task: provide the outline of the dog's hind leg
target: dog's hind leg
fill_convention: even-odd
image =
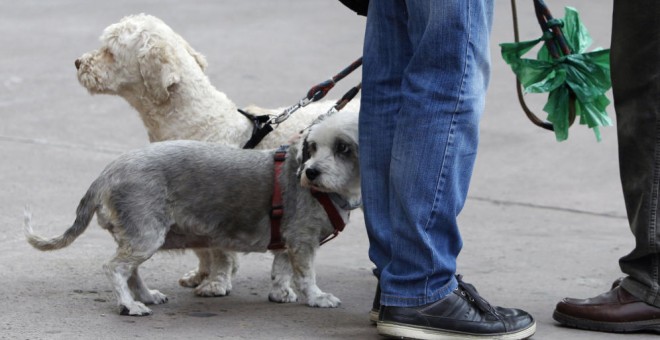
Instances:
[[[152,304],[160,304],[165,303],[169,300],[166,295],[157,290],[152,290],[148,288],[142,279],[139,275],[137,266],[133,271],[128,281],[128,285],[131,290],[136,298],[137,299],[147,305]]]
[[[150,315],[152,312],[144,303],[134,300],[128,282],[139,264],[143,262],[147,258],[136,258],[120,247],[117,252],[114,258],[104,265],[105,272],[113,287],[114,292],[116,296],[121,315],[140,316]]]
[[[305,244],[299,244],[288,248],[294,275],[294,281],[299,291],[306,297],[308,305],[314,307],[336,307],[340,305],[341,301],[332,294],[323,292],[316,284],[316,277],[313,265],[316,249],[312,246]]]
[[[274,256],[271,274],[272,284],[269,296],[269,301],[273,302],[284,303],[294,302],[297,301],[297,295],[291,287],[291,283],[293,271],[287,251],[277,250],[279,251],[273,251]]]
[[[142,228],[133,227],[129,228],[108,228],[118,242],[118,248],[114,257],[104,265],[105,272],[112,285],[117,301],[121,315],[140,316],[150,315],[152,311],[144,303],[162,303],[166,301],[166,296],[157,291],[148,289],[138,274],[138,266],[152,256],[164,244],[166,229],[161,227],[162,223],[155,219],[151,223],[151,229],[146,217],[140,222],[144,223]],[[125,230],[139,230],[139,233],[133,233],[128,239]],[[136,301],[133,294],[144,302]]]
[[[229,295],[232,288],[231,282],[232,276],[237,270],[238,259],[236,253],[213,248],[208,250],[211,256],[211,258],[208,275],[194,290],[195,295],[206,297],[216,297]]]
[[[212,259],[211,251],[208,249],[194,249],[194,251],[197,256],[199,260],[199,264],[197,269],[190,271],[183,276],[179,280],[179,284],[184,287],[193,288],[198,286],[203,281],[208,277],[210,270]]]

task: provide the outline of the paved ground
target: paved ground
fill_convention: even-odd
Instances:
[[[169,295],[170,303],[154,307],[154,316],[142,318],[118,317],[101,264],[113,253],[114,243],[102,229],[93,226],[68,249],[52,253],[39,253],[26,244],[21,231],[23,206],[30,203],[38,231],[55,236],[70,225],[79,198],[103,167],[121,152],[146,145],[147,137],[135,111],[119,97],[88,95],[75,78],[74,60],[84,52],[96,48],[102,29],[127,14],[145,12],[161,17],[209,59],[208,73],[213,83],[239,105],[288,106],[300,98],[311,87],[361,55],[364,19],[349,12],[336,1],[135,1],[26,0],[0,3],[0,200],[0,339],[222,338],[247,339],[377,339],[376,330],[366,321],[375,286],[366,252],[368,247],[361,214],[355,214],[346,233],[320,250],[317,266],[319,286],[343,299],[338,309],[313,309],[300,304],[277,305],[267,302],[270,256],[262,253],[244,256],[231,296],[223,298],[198,298],[175,281],[196,264],[193,255],[158,254],[144,265],[145,281]],[[468,202],[460,219],[465,243],[458,268],[492,303],[526,309],[538,319],[537,339],[618,339],[623,336],[575,331],[557,326],[550,317],[555,303],[564,296],[585,297],[600,293],[620,274],[616,260],[631,249],[633,240],[628,230],[618,178],[615,129],[604,129],[601,144],[584,126],[573,127],[569,141],[558,144],[550,133],[538,129],[526,120],[516,101],[513,75],[500,58],[497,43],[512,41],[511,12],[507,1],[497,1],[493,38],[493,77],[482,127],[482,142]],[[563,16],[562,7],[568,3],[579,9],[598,46],[609,46],[611,1],[600,1],[598,7],[585,0],[551,2],[556,16]],[[538,33],[529,4],[519,4],[523,38],[535,38]],[[351,76],[333,92],[336,97],[359,80],[359,76]],[[546,98],[530,95],[531,104],[538,112]],[[652,338],[652,334],[630,335],[633,339]]]

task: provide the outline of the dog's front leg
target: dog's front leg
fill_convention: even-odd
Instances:
[[[316,277],[313,265],[316,250],[315,247],[307,245],[297,245],[289,247],[289,253],[294,275],[294,281],[299,291],[306,297],[308,305],[314,307],[337,307],[342,302],[332,294],[323,292],[316,284]]]
[[[272,284],[269,296],[269,302],[288,303],[297,301],[297,296],[291,287],[291,282],[293,271],[287,251],[277,250],[279,251],[273,251],[274,256],[271,274]]]

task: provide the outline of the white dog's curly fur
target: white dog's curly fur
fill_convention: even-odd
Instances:
[[[251,135],[253,127],[250,121],[237,112],[237,107],[228,97],[213,86],[204,72],[207,63],[203,55],[194,50],[185,40],[160,19],[149,15],[140,14],[124,17],[120,22],[107,26],[100,38],[102,45],[99,49],[84,54],[75,62],[79,81],[92,94],[109,94],[121,96],[137,110],[146,128],[151,142],[182,139],[218,142],[237,147],[244,145]],[[199,268],[188,273],[179,281],[182,286],[195,287],[195,294],[202,296],[224,296],[231,290],[231,277],[238,267],[235,253],[216,250],[195,250],[199,260]],[[267,136],[256,148],[269,149],[285,143],[321,113],[326,112],[334,103],[330,101],[312,104],[299,110]],[[247,110],[255,114],[280,114],[281,110],[268,110],[250,106]],[[358,104],[356,99],[344,109],[358,112]],[[219,273],[214,277],[209,277],[209,273]]]

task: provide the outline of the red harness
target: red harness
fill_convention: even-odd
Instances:
[[[285,147],[281,147],[274,153],[274,183],[270,216],[271,222],[271,239],[267,249],[272,250],[285,249],[286,247],[281,235],[281,222],[284,212],[283,207],[282,190],[279,182],[279,178],[286,156],[287,151]],[[343,231],[345,227],[345,223],[343,219],[327,193],[311,189],[311,193],[319,202],[322,205],[332,224],[334,229],[333,233],[324,238],[320,243],[322,245],[338,236],[339,232]]]

